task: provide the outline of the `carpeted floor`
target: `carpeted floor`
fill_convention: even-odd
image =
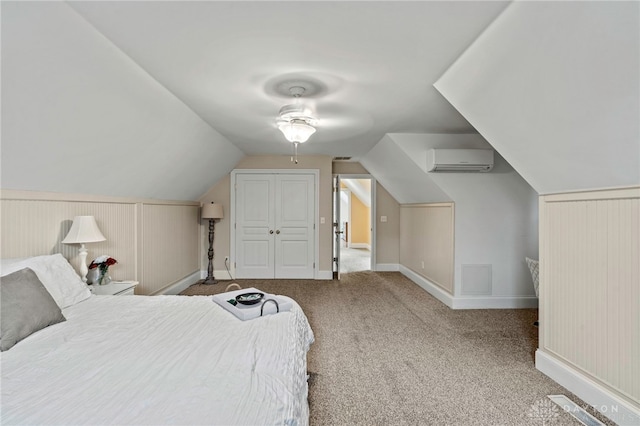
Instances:
[[[308,356],[310,425],[521,425],[580,424],[568,414],[549,404],[546,394],[565,394],[594,415],[594,410],[534,368],[534,354],[537,344],[537,329],[533,326],[538,310],[451,310],[399,273],[356,272],[343,275],[342,281],[284,280],[236,280],[243,287],[255,287],[270,293],[287,295],[297,300],[307,315],[316,337]],[[220,293],[230,282],[223,281],[214,286],[194,285],[181,293],[187,295]],[[595,414],[600,420],[610,424],[603,416]]]

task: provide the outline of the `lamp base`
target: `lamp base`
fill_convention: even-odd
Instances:
[[[218,282],[216,279],[212,278],[210,279],[204,279],[199,281],[198,284],[206,285],[210,285],[217,284]]]
[[[86,284],[87,282],[88,267],[86,263],[88,252],[86,248],[84,243],[82,243],[79,251],[80,271],[80,276],[83,282]]]

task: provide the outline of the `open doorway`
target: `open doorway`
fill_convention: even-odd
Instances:
[[[339,195],[335,201],[339,208],[334,209],[334,223],[336,227],[336,238],[334,243],[338,258],[337,267],[340,273],[345,273],[372,270],[372,252],[374,237],[372,219],[373,215],[372,208],[373,193],[372,188],[372,177],[353,177],[344,175],[339,177],[337,191]]]

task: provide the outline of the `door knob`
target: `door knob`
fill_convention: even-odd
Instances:
[[[276,230],[276,234],[280,234],[280,230]]]
[[[273,230],[269,230],[269,234],[273,234],[275,232]]]

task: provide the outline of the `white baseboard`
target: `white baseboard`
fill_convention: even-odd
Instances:
[[[215,270],[213,271],[213,275],[216,280],[232,280],[235,278],[232,278],[230,273],[225,269],[226,270]],[[207,276],[208,272],[205,270],[201,270],[200,273],[200,279],[205,279]]]
[[[437,285],[402,265],[399,265],[399,271],[439,300],[452,309],[513,309],[534,308],[538,306],[538,299],[534,296],[482,296],[478,297],[462,296],[453,296]]]
[[[236,278],[231,277],[230,273],[226,270],[220,270],[218,271],[214,271],[214,277],[218,280],[233,280]],[[317,275],[316,280],[333,280],[333,271],[318,271]],[[205,279],[207,275],[207,271],[202,270],[200,273],[200,279]]]
[[[153,294],[155,295],[157,294],[166,295],[176,295],[183,291],[190,286],[196,282],[200,279],[200,272],[194,272],[186,277],[163,289],[159,292]]]
[[[538,308],[538,299],[534,296],[488,296],[474,297],[465,296],[461,297],[453,297],[453,309],[515,309]]]
[[[633,425],[640,425],[640,407],[635,406],[617,396],[579,371],[562,361],[538,348],[535,355],[535,365],[537,369],[580,398],[620,426]]]
[[[408,278],[418,285],[424,289],[433,296],[449,307],[453,309],[453,296],[448,293],[438,286],[425,278],[419,275],[402,265],[399,265],[399,271]]]
[[[400,265],[396,264],[377,264],[375,265],[376,269],[374,270],[381,272],[398,272],[400,269]]]

